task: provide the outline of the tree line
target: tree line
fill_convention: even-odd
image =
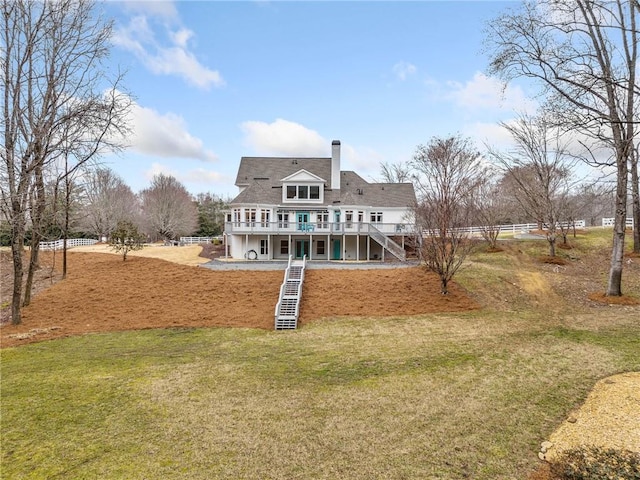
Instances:
[[[28,243],[34,234],[42,241],[55,240],[65,238],[95,238],[108,241],[120,222],[128,222],[134,225],[146,241],[173,240],[183,236],[220,236],[224,229],[225,210],[230,200],[210,192],[193,195],[175,177],[162,174],[155,175],[150,182],[150,186],[136,194],[115,171],[101,165],[87,165],[78,175],[69,181],[58,183],[54,180],[45,185],[45,209],[37,224],[29,216],[24,238]],[[2,221],[0,225],[0,244],[7,247],[11,244],[10,223]]]

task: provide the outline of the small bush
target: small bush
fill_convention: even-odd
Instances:
[[[581,447],[564,452],[551,466],[551,472],[553,480],[640,480],[640,454],[634,452],[591,446],[589,447]]]

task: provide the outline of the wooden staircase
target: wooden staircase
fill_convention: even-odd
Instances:
[[[302,288],[304,280],[304,274],[306,266],[306,256],[301,260],[292,260],[290,255],[288,265],[285,271],[284,280],[280,290],[279,299],[275,309],[275,330],[296,329],[299,315],[299,307],[302,294]]]
[[[367,224],[368,228],[368,235],[399,260],[402,261],[406,261],[406,254],[404,248],[379,230],[374,226],[370,224]]]

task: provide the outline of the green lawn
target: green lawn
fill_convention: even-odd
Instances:
[[[311,324],[293,332],[229,329],[190,329],[102,334],[40,343],[1,351],[2,479],[466,479],[523,479],[536,465],[538,448],[570,410],[583,401],[597,379],[619,372],[640,370],[640,325],[621,309],[604,311],[601,321],[588,312],[552,313],[529,308],[518,311],[489,309],[462,315],[436,315],[396,318],[337,319]],[[492,268],[499,272],[503,261],[497,256]],[[478,262],[491,262],[480,255]]]

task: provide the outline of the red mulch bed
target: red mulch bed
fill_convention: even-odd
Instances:
[[[23,309],[23,323],[17,326],[4,324],[0,329],[1,347],[8,347],[48,339],[99,332],[176,327],[238,327],[272,329],[274,320],[274,311],[283,277],[283,271],[216,271],[200,267],[190,267],[152,258],[130,257],[125,263],[120,256],[95,253],[70,253],[69,258],[69,273],[67,279],[47,288],[36,295],[30,306]],[[478,305],[453,283],[448,296],[441,296],[438,277],[417,267],[408,268],[369,270],[307,270],[300,319],[301,325],[324,317],[413,315],[437,312],[456,312],[477,309]]]

